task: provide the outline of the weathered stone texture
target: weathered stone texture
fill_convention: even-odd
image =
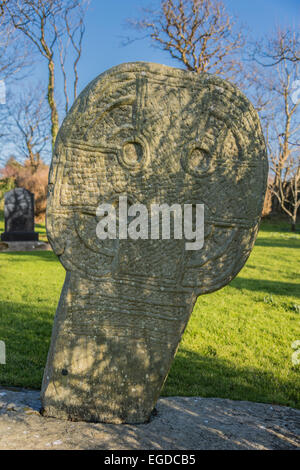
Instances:
[[[268,166],[265,145],[258,117],[251,104],[232,84],[210,75],[200,75],[156,64],[130,63],[117,66],[96,78],[80,95],[62,125],[57,140],[51,167],[47,213],[47,231],[52,247],[68,272],[56,314],[50,350],[43,380],[42,401],[45,415],[66,418],[117,423],[139,423],[147,420],[156,402],[197,297],[221,288],[231,281],[247,261],[256,237],[265,193]],[[185,240],[99,240],[96,235],[96,209],[101,202],[117,202],[119,195],[126,195],[131,203],[156,204],[205,204],[205,245],[200,251],[185,251]]]

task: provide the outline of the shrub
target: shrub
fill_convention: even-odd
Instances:
[[[22,187],[33,193],[35,197],[35,216],[38,221],[42,221],[45,218],[47,190],[49,167],[42,160],[37,167],[32,167],[30,160],[26,160],[22,165],[12,157],[7,162],[5,166],[1,171],[2,176],[0,188],[6,184],[6,188],[3,193],[15,187]],[[12,186],[8,188],[8,182]]]

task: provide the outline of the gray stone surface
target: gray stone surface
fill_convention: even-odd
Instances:
[[[134,63],[117,66],[96,78],[80,95],[62,125],[58,135],[51,165],[47,211],[47,229],[48,239],[67,272],[55,318],[50,348],[42,386],[42,401],[45,416],[115,423],[139,423],[147,421],[156,403],[197,297],[221,288],[234,278],[246,262],[256,238],[266,187],[268,167],[265,145],[257,113],[247,99],[232,84],[210,75],[201,75],[156,64]],[[205,204],[205,241],[203,249],[196,251],[185,251],[185,240],[99,240],[96,234],[97,219],[96,210],[100,203],[117,203],[120,195],[126,196],[131,203],[140,202],[149,208],[151,204]]]
[[[216,398],[182,397],[160,398],[157,404],[157,413],[149,423],[136,425],[75,422],[42,417],[38,412],[40,404],[38,391],[26,391],[18,392],[0,389],[0,449],[54,449],[145,450],[219,450],[240,449],[259,450],[300,449],[300,411],[285,407],[241,401],[234,401]]]
[[[51,251],[51,247],[49,243],[42,242],[38,241],[32,241],[28,242],[24,241],[26,242],[0,242],[0,252],[14,252],[35,251]]]
[[[5,232],[1,234],[1,239],[3,242],[30,241],[38,240],[38,234],[34,232],[34,195],[29,191],[24,188],[15,188],[5,194],[4,199]]]

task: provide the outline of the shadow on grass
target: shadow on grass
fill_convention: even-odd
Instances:
[[[297,385],[297,377],[283,378],[277,377],[271,372],[262,370],[254,367],[238,367],[234,362],[234,357],[231,363],[231,361],[209,356],[216,353],[209,351],[206,356],[183,348],[180,348],[172,365],[168,378],[162,391],[162,396],[172,396],[176,395],[226,398],[234,400],[242,400],[265,403],[285,405],[300,409],[300,389]]]
[[[162,396],[195,396],[229,398],[235,400],[244,400],[285,405],[300,408],[300,389],[292,370],[289,376],[283,378],[275,375],[271,372],[248,366],[239,367],[235,364],[234,357],[229,361],[217,357],[214,349],[208,349],[205,354],[191,351],[184,348],[180,348],[172,365],[170,373],[162,392]],[[0,339],[6,342],[7,358],[7,364],[0,367],[0,385],[17,386],[36,389],[40,388],[48,350],[49,346],[54,314],[56,306],[50,306],[10,302],[2,302],[0,308]]]
[[[259,292],[264,292],[267,294],[274,294],[288,296],[296,297],[300,297],[300,284],[280,281],[273,281],[261,279],[247,279],[239,276],[233,280],[230,284],[231,287],[238,289],[242,289]]]
[[[43,230],[41,231],[46,232],[45,223],[40,223],[36,222],[35,225],[36,230],[37,228]]]
[[[170,449],[170,445],[177,449],[180,440],[180,448],[209,448],[228,448],[243,449],[269,445],[279,448],[297,448],[297,442],[294,422],[290,423],[289,416],[296,421],[295,412],[287,410],[283,420],[283,411],[275,411],[255,405],[251,408],[245,404],[215,400],[188,401],[184,399],[171,400],[160,400],[157,414],[147,426],[101,426],[102,436],[97,445],[93,442],[93,448],[111,448],[112,443],[117,442],[120,449],[126,447],[136,441],[137,448],[142,438],[144,448]],[[299,390],[296,385],[296,379],[276,377],[273,373],[249,367],[238,367],[232,362],[217,357],[212,349],[205,355],[180,348],[173,364],[161,396],[198,396],[286,405],[300,408]],[[52,324],[52,307],[41,307],[38,303],[31,305],[12,302],[3,302],[0,307],[0,336],[7,344],[7,364],[0,367],[0,385],[5,386],[16,386],[34,389],[40,389],[50,339]],[[89,449],[89,439],[81,438],[80,445]],[[97,431],[98,424],[86,423],[87,429]],[[94,357],[96,370],[92,368],[91,372],[96,373],[98,359]],[[48,422],[44,417],[43,426]],[[25,419],[22,414],[18,419]],[[173,424],[165,426],[165,422]],[[75,396],[78,391],[74,389]],[[156,423],[161,425],[158,429]]]
[[[273,238],[265,238],[261,237],[256,240],[255,245],[256,246],[274,248],[272,247],[285,248],[300,248],[300,239],[295,237],[289,237],[291,238],[281,240],[277,238],[271,239]]]
[[[6,348],[6,364],[0,366],[0,385],[17,386],[29,388],[39,388],[42,378],[49,346],[54,314],[57,306],[45,306],[45,303],[35,304],[26,303],[26,298],[24,303],[2,301],[0,305],[0,339],[5,342]]]
[[[270,232],[285,233],[289,233],[289,234],[293,233],[291,229],[291,224],[289,220],[285,217],[278,216],[276,217],[277,216],[269,218],[264,218],[261,223],[259,230],[259,232]],[[299,233],[299,227],[297,223],[296,232],[297,233]]]
[[[31,261],[35,258],[37,258],[41,260],[50,262],[52,261],[59,262],[58,257],[51,251],[31,251],[33,252],[27,251],[18,252],[0,252],[0,257],[2,253],[4,255],[9,255],[9,259],[6,259],[6,262],[17,262],[15,258],[16,258],[21,255],[22,255],[22,263],[27,261]]]

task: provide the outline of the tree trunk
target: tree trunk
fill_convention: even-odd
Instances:
[[[55,99],[54,93],[55,87],[54,88],[55,83],[54,66],[54,64],[52,57],[48,62],[49,77],[48,88],[48,92],[47,96],[49,105],[51,112],[51,124],[52,146],[52,151],[54,148],[54,146],[59,127],[59,122],[57,109]]]

